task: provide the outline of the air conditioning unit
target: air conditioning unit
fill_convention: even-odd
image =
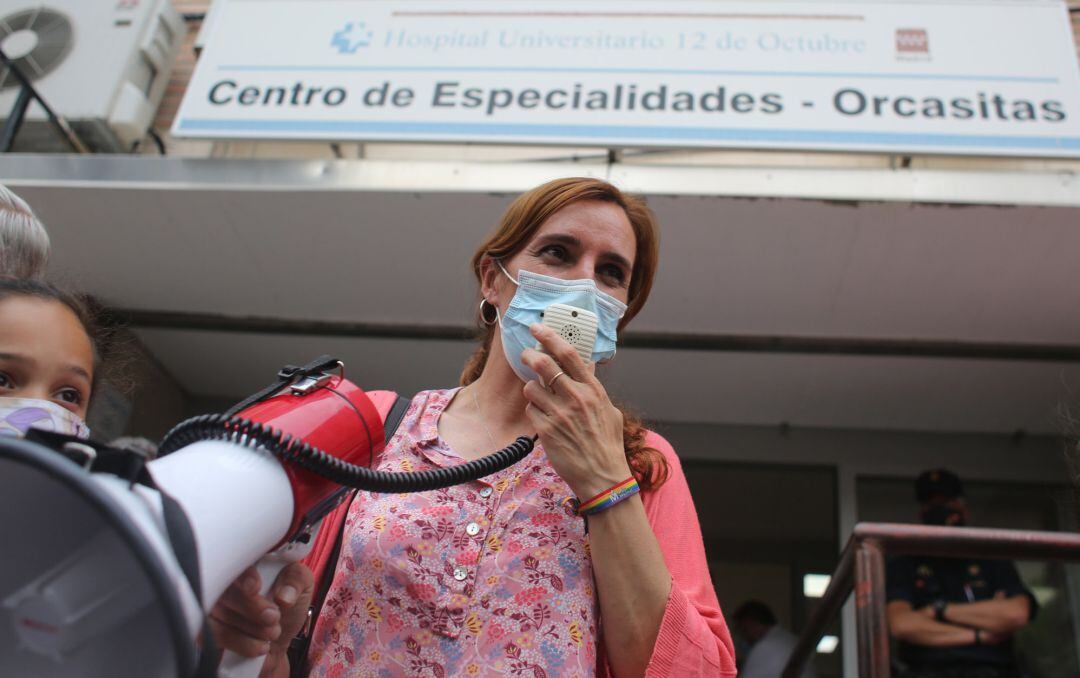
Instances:
[[[77,135],[97,152],[127,152],[146,135],[167,86],[169,75],[186,33],[186,24],[168,0],[0,0],[0,48],[30,80],[52,109],[69,120]],[[71,151],[61,136],[51,127],[41,106],[31,104],[12,150],[30,152]],[[0,63],[0,118],[6,120],[11,114],[21,88],[11,71]]]

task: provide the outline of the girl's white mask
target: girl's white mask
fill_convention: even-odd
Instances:
[[[32,398],[14,397],[0,397],[0,436],[23,438],[30,427],[75,436],[82,439],[88,439],[90,431],[83,419],[71,411],[51,401]]]

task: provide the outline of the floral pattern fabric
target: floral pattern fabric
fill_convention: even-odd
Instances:
[[[85,439],[89,437],[90,431],[86,424],[78,415],[56,403],[50,401],[33,398],[0,396],[0,437],[12,437],[21,438],[25,436],[30,428],[33,428],[70,435]]]
[[[567,504],[572,492],[551,466],[540,445],[524,461],[481,480],[437,491],[397,495],[360,493],[349,508],[338,564],[314,633],[308,659],[312,676],[370,676],[380,678],[403,676],[517,676],[530,678],[594,676],[596,668],[598,611],[584,523]],[[422,392],[416,396],[380,461],[380,470],[410,471],[464,464],[438,435],[438,419],[458,389]]]

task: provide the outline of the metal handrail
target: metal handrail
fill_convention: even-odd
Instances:
[[[885,614],[885,555],[928,555],[998,559],[1080,562],[1080,535],[1072,533],[877,523],[858,523],[852,532],[821,601],[801,635],[782,673],[783,678],[797,678],[816,647],[831,620],[835,618],[851,592],[855,591],[858,656],[858,674],[860,678],[888,678],[890,670],[888,629]]]

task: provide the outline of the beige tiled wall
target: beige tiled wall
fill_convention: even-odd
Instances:
[[[194,43],[203,22],[197,20],[187,20],[187,25],[189,30],[179,56],[174,66],[170,81],[154,122],[154,128],[162,132],[169,129],[179,106],[184,92],[193,72],[195,64]],[[206,13],[211,0],[173,0],[173,4],[179,12],[186,15]]]

